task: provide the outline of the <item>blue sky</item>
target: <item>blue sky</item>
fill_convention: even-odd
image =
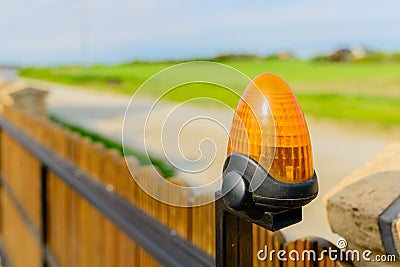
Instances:
[[[367,0],[346,0],[324,1],[315,0],[249,1],[232,1],[204,0],[200,1],[180,0],[138,1],[106,0],[0,0],[0,64],[15,64],[22,65],[43,64],[100,63],[114,63],[133,60],[155,60],[211,57],[223,53],[250,53],[265,55],[284,50],[290,50],[303,57],[307,57],[316,53],[327,52],[339,46],[362,44],[374,49],[393,51],[400,50],[400,0],[371,1]]]

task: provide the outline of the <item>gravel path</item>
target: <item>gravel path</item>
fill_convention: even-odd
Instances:
[[[191,106],[182,106],[174,110],[177,104],[165,103],[153,111],[148,121],[146,136],[147,148],[149,153],[164,158],[163,148],[167,150],[169,159],[181,168],[200,169],[213,162],[206,171],[198,174],[189,174],[182,171],[178,172],[178,176],[184,178],[190,185],[203,185],[211,182],[220,175],[222,165],[226,155],[227,136],[222,126],[229,128],[233,112],[226,110],[205,109]],[[386,145],[400,135],[398,130],[381,130],[370,127],[337,122],[308,120],[313,144],[315,167],[318,174],[320,185],[320,193],[318,199],[304,209],[304,217],[303,222],[284,230],[285,235],[290,238],[295,238],[309,236],[320,236],[335,242],[337,238],[330,230],[326,220],[322,200],[326,192],[352,171],[372,157]],[[117,141],[121,141],[122,125],[125,110],[129,102],[129,97],[107,93],[101,93],[63,85],[40,82],[41,86],[51,88],[48,100],[49,111],[72,123],[77,124]],[[153,100],[143,98],[139,105],[129,111],[128,127],[125,131],[127,138],[126,145],[139,150],[143,149],[143,144],[138,137],[143,136],[143,129],[146,116],[145,111],[152,104]],[[221,126],[210,120],[195,120],[181,131],[179,141],[181,153],[176,147],[178,130],[184,121],[197,116],[210,116],[221,122]],[[167,129],[161,135],[165,137],[164,148],[161,144],[160,135],[165,120]],[[204,152],[200,160],[195,161],[201,155],[198,148],[201,140],[200,149]],[[218,151],[217,156],[213,159],[214,153],[205,153],[214,150]],[[207,140],[207,138],[214,140],[215,146]],[[172,111],[172,116],[166,116]],[[181,157],[182,153],[186,158]]]

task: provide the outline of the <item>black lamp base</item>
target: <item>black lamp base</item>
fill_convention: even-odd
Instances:
[[[217,204],[217,213],[228,212],[233,214],[237,217],[258,225],[270,231],[276,231],[294,224],[298,223],[302,221],[302,207],[299,207],[291,209],[275,211],[265,211],[261,210],[254,206],[253,206],[241,211],[234,210],[227,205],[223,199],[221,191],[216,192]]]
[[[302,208],[297,208],[293,209],[276,212],[260,212],[263,213],[254,217],[246,213],[241,211],[238,212],[234,211],[230,211],[237,216],[262,227],[270,231],[276,231],[300,222],[302,221]]]
[[[215,205],[216,233],[216,267],[229,266],[236,267],[243,266],[252,266],[253,256],[252,229],[252,223],[271,231],[275,231],[299,222],[302,220],[302,207],[288,210],[272,212],[267,212],[259,210],[255,207],[241,211],[236,211],[226,205],[220,190],[215,195],[217,200]]]

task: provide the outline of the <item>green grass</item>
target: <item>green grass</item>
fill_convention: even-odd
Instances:
[[[305,114],[312,114],[316,117],[321,118],[327,118],[365,123],[372,123],[379,124],[383,126],[400,126],[400,99],[398,98],[377,97],[344,95],[336,94],[322,93],[320,94],[298,94],[297,97],[302,105]]]
[[[319,63],[307,61],[293,61],[263,60],[260,59],[256,60],[229,60],[221,62],[237,69],[252,78],[263,72],[273,72],[278,74],[290,83],[303,82],[309,82],[347,80],[368,79],[372,77],[383,76],[398,76],[400,69],[400,63],[389,62],[383,63],[376,63],[374,62],[345,64],[343,63],[331,63],[323,62]],[[32,77],[80,85],[91,84],[99,86],[103,89],[114,90],[113,86],[107,85],[107,80],[112,79],[118,79],[122,81],[122,85],[116,86],[118,90],[129,93],[137,88],[148,78],[159,71],[177,63],[136,63],[111,66],[93,66],[85,68],[78,66],[72,66],[48,68],[26,68],[21,71],[22,76]]]
[[[300,61],[296,60],[288,61],[257,59],[229,59],[221,62],[236,68],[252,78],[263,72],[271,72],[276,73],[286,80],[294,90],[307,116],[372,123],[383,125],[399,125],[400,119],[400,63],[390,62],[338,63]],[[113,66],[95,66],[87,67],[71,66],[47,68],[28,68],[20,70],[23,76],[91,88],[95,90],[110,91],[131,95],[137,90],[144,81],[159,71],[177,63],[169,62],[159,63],[136,63]],[[182,102],[197,97],[207,97],[222,101],[234,109],[238,100],[238,96],[220,87],[208,84],[192,84],[178,87],[166,95],[165,99]],[[157,96],[162,89],[162,84],[147,89],[148,95]],[[235,86],[235,81],[227,77],[236,93],[241,94],[244,86]],[[172,83],[178,77],[168,77],[164,84]],[[209,103],[206,101],[194,101],[204,105]],[[214,73],[208,73],[211,77]]]
[[[66,122],[60,118],[54,115],[50,115],[49,118],[53,121],[74,132],[76,132],[82,136],[90,138],[93,142],[99,142],[103,144],[105,148],[110,149],[116,149],[122,156],[124,151],[126,156],[135,156],[138,160],[141,165],[148,165],[152,164],[154,166],[159,170],[163,177],[167,178],[171,177],[175,174],[175,170],[170,166],[163,161],[156,158],[139,153],[131,149],[127,148],[124,150],[121,144],[106,138],[99,134],[93,132],[86,129],[70,123]]]

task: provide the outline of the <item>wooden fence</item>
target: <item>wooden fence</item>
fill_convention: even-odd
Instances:
[[[51,170],[43,167],[40,160],[27,150],[6,131],[0,130],[0,171],[2,179],[1,198],[1,236],[7,259],[11,266],[112,266],[160,266],[157,261],[113,223],[110,218],[89,202],[78,192]],[[157,184],[157,173],[150,166],[140,166],[135,158],[130,157],[125,160],[117,151],[105,149],[103,145],[82,137],[44,118],[33,117],[6,105],[0,115],[14,126],[41,145],[57,153],[57,160],[71,162],[79,169],[75,175],[77,180],[83,172],[112,193],[117,195],[171,229],[171,233],[183,237],[191,242],[211,256],[215,257],[215,218],[214,203],[192,208],[177,207],[168,205],[155,200],[143,191],[132,178],[127,166],[127,161],[134,173],[136,180],[169,197],[197,202],[204,200],[205,196],[184,195],[173,188]],[[253,224],[253,266],[344,266],[348,263],[334,262],[326,258],[318,263],[296,261],[279,261],[276,257],[271,261],[257,261],[257,251],[266,245],[270,248],[290,250],[295,248],[299,250],[312,249],[317,250],[322,241],[314,239],[307,239],[287,242],[280,232],[272,233]],[[45,172],[46,182],[42,183],[43,172]]]

